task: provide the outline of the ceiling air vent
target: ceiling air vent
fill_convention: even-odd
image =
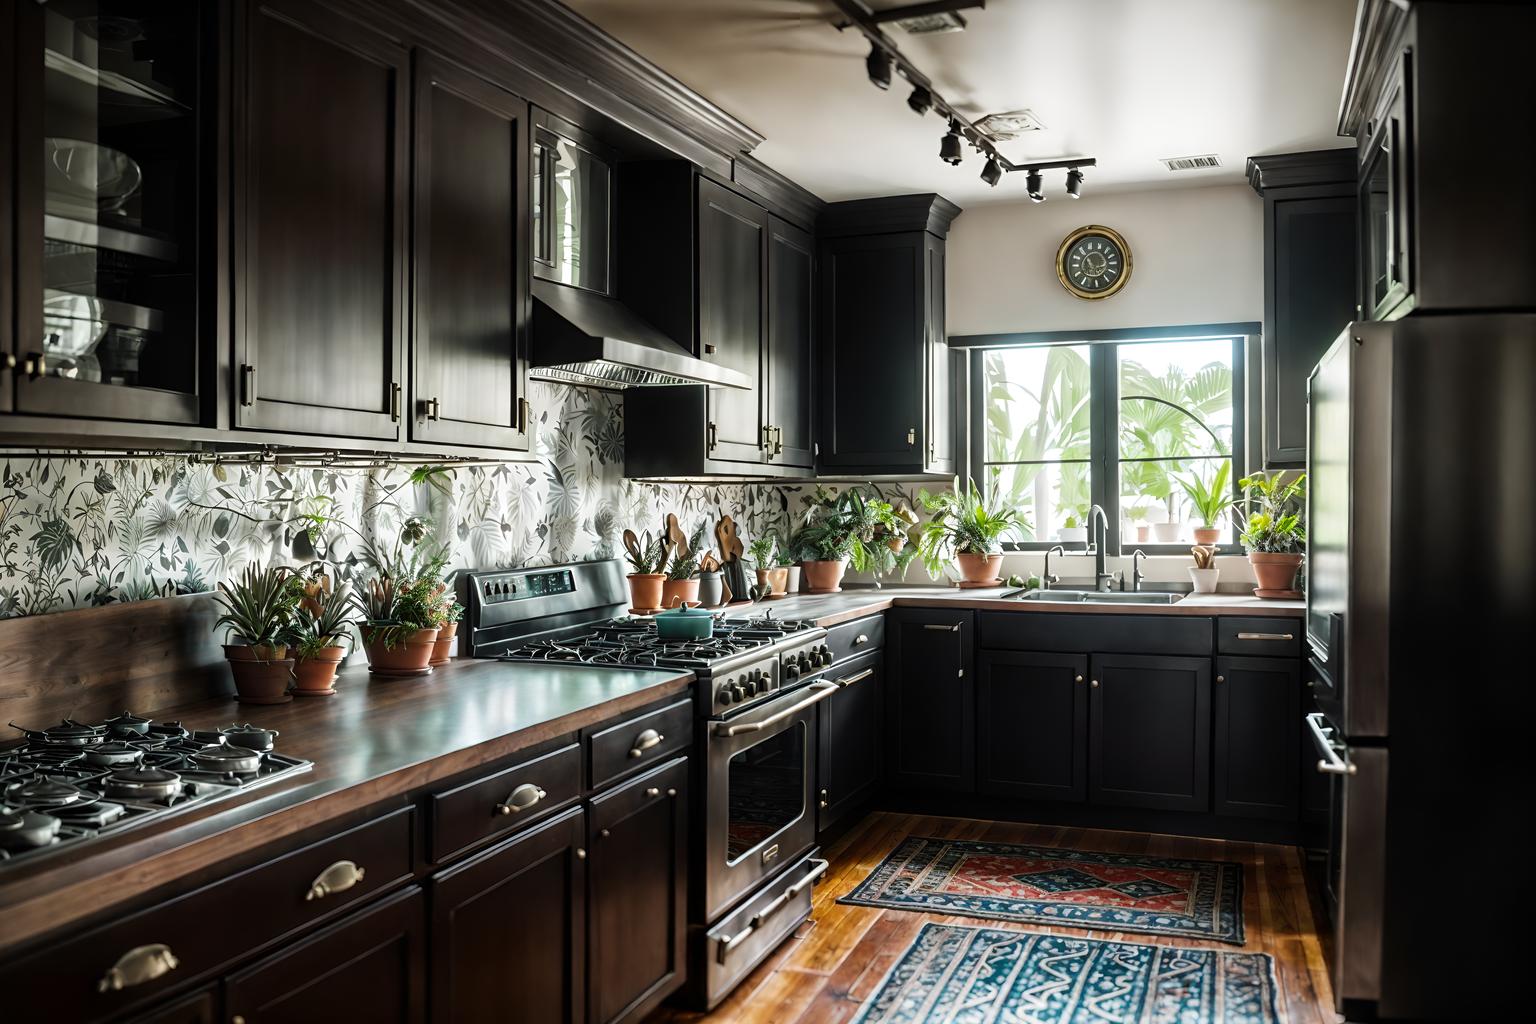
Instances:
[[[994,142],[1002,142],[1014,140],[1028,132],[1044,130],[1044,124],[1031,110],[1025,109],[1015,111],[990,114],[974,122],[976,128]]]
[[[1221,166],[1221,161],[1218,155],[1214,154],[1176,157],[1172,158],[1160,158],[1168,171],[1173,172],[1211,168]]]
[[[963,31],[968,24],[959,13],[951,11],[941,11],[896,19],[895,24],[907,33],[915,35],[924,34],[937,34]]]

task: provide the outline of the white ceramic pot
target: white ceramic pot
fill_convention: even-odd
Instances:
[[[1157,543],[1174,543],[1178,541],[1185,525],[1179,522],[1162,522],[1151,524],[1152,532]]]
[[[1063,544],[1069,544],[1073,543],[1086,544],[1088,537],[1088,532],[1086,527],[1062,527],[1059,533],[1059,538]]]
[[[800,591],[800,583],[801,569],[799,565],[794,565],[789,567],[786,582],[786,592],[791,595],[796,594]]]
[[[1147,507],[1146,520],[1148,524],[1167,523],[1169,516],[1166,508],[1161,504],[1152,504]]]
[[[1189,566],[1188,571],[1193,584],[1194,593],[1201,594],[1216,593],[1220,570],[1216,568],[1207,568],[1203,569]]]

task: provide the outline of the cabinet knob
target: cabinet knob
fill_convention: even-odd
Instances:
[[[676,798],[678,794],[677,790],[674,788],[669,788],[667,791],[667,796],[670,798]]]
[[[17,362],[15,355],[11,353],[5,353],[0,360],[0,369],[15,369]]]
[[[600,838],[608,838],[611,834],[609,829],[603,828],[605,829],[601,829],[599,834]]]
[[[1220,684],[1224,683],[1225,679],[1223,675],[1217,675],[1215,678],[1215,683]]]
[[[828,789],[821,789],[819,793],[819,801],[818,806],[822,809],[829,808]]]
[[[645,790],[645,795],[649,798],[654,798],[660,796],[661,790],[656,787],[650,787]]]
[[[1096,679],[1090,680],[1090,688],[1100,688],[1100,682]]]
[[[231,1019],[231,1024],[246,1024],[245,1018],[241,1015],[233,1015]]]
[[[578,860],[585,860],[587,857],[587,851],[582,848],[577,848],[575,851],[575,855]]]
[[[46,375],[46,357],[41,353],[28,353],[24,363],[24,371],[29,379],[36,380]]]
[[[915,446],[916,440],[916,431],[915,427],[909,427],[906,436],[906,444],[910,447]]]
[[[704,344],[704,351],[706,355],[712,355],[716,353],[716,345],[708,343]]]
[[[1083,675],[1074,675],[1074,683],[1079,684],[1083,683],[1084,679]]]

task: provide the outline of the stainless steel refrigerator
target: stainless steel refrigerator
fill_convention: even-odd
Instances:
[[[1532,904],[1530,752],[1536,748],[1528,694],[1536,680],[1536,514],[1536,315],[1455,315],[1353,324],[1331,345],[1310,378],[1308,600],[1309,685],[1316,697],[1306,722],[1317,748],[1317,769],[1333,779],[1328,879],[1336,934],[1331,964],[1336,1001],[1349,1020],[1494,1020],[1518,1005],[1528,967],[1515,961],[1525,942],[1513,938]]]

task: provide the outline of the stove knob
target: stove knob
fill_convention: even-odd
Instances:
[[[823,643],[818,650],[822,658],[823,665],[830,665],[833,659],[832,653],[827,645]]]
[[[803,651],[798,654],[798,666],[803,671],[809,671],[814,665],[808,652]]]
[[[738,702],[742,701],[746,698],[747,694],[743,687],[739,685],[732,685],[730,691],[734,701]]]
[[[720,704],[729,704],[733,702],[734,698],[728,687],[723,687],[717,691],[717,698]]]
[[[798,666],[792,663],[786,665],[784,670],[786,678],[793,680],[797,678],[800,674]]]

